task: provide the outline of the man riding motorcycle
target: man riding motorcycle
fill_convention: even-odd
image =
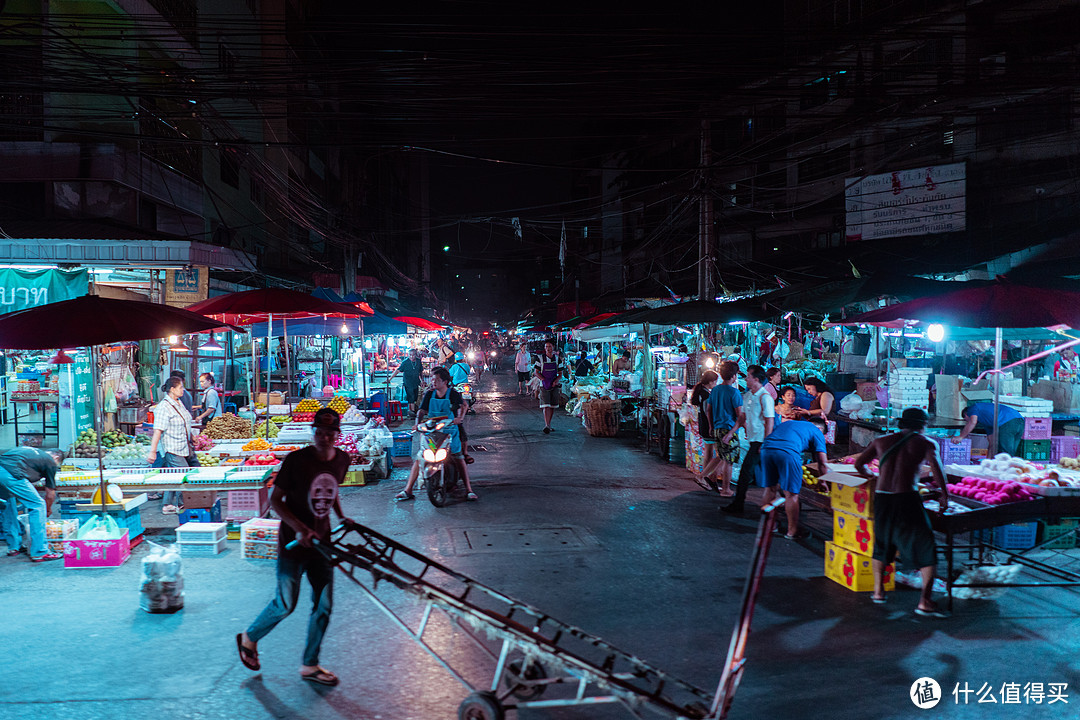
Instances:
[[[477,500],[478,496],[473,492],[465,460],[463,438],[459,433],[467,406],[458,392],[452,389],[450,374],[445,368],[437,367],[432,371],[432,389],[426,393],[418,409],[416,422],[418,427],[426,415],[452,417],[454,422],[445,429],[452,436],[451,447],[451,457],[465,485],[468,500]],[[419,474],[419,463],[415,458],[405,488],[395,496],[396,500],[414,500],[413,489]]]

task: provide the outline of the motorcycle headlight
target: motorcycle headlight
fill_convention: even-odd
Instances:
[[[493,350],[490,354],[491,357],[495,357],[496,355],[496,354]]]
[[[445,448],[441,448],[434,453],[434,457],[435,461],[443,461],[447,456],[447,451]]]
[[[436,452],[430,449],[424,449],[423,454],[424,460],[428,462],[435,462],[437,458]]]

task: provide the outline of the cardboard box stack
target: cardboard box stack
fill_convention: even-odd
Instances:
[[[826,543],[825,564],[825,576],[855,592],[873,591],[872,555],[874,539],[873,496],[865,479],[848,473],[832,472],[826,478],[830,483],[830,499],[833,512],[833,541]],[[894,588],[894,567],[890,564],[884,573],[884,588],[888,592]]]

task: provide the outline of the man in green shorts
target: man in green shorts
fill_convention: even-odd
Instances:
[[[880,604],[886,601],[883,589],[883,569],[899,556],[908,567],[919,567],[922,581],[920,600],[914,612],[922,617],[947,617],[931,599],[937,561],[934,535],[918,490],[918,484],[922,463],[928,464],[941,492],[941,511],[945,511],[948,504],[948,491],[936,444],[921,434],[928,421],[926,412],[918,408],[906,408],[898,423],[901,432],[877,438],[856,460],[855,467],[861,476],[869,478],[874,487],[874,547],[872,559],[874,578],[873,602]],[[876,477],[866,466],[876,457],[879,461],[879,472]]]

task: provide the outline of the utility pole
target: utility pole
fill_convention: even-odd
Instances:
[[[708,188],[708,172],[711,151],[710,146],[711,133],[709,120],[703,119],[701,123],[700,148],[700,168],[698,181],[699,201],[699,252],[698,275],[698,295],[700,300],[712,300],[713,294],[711,283],[710,263],[712,251],[713,203]]]

